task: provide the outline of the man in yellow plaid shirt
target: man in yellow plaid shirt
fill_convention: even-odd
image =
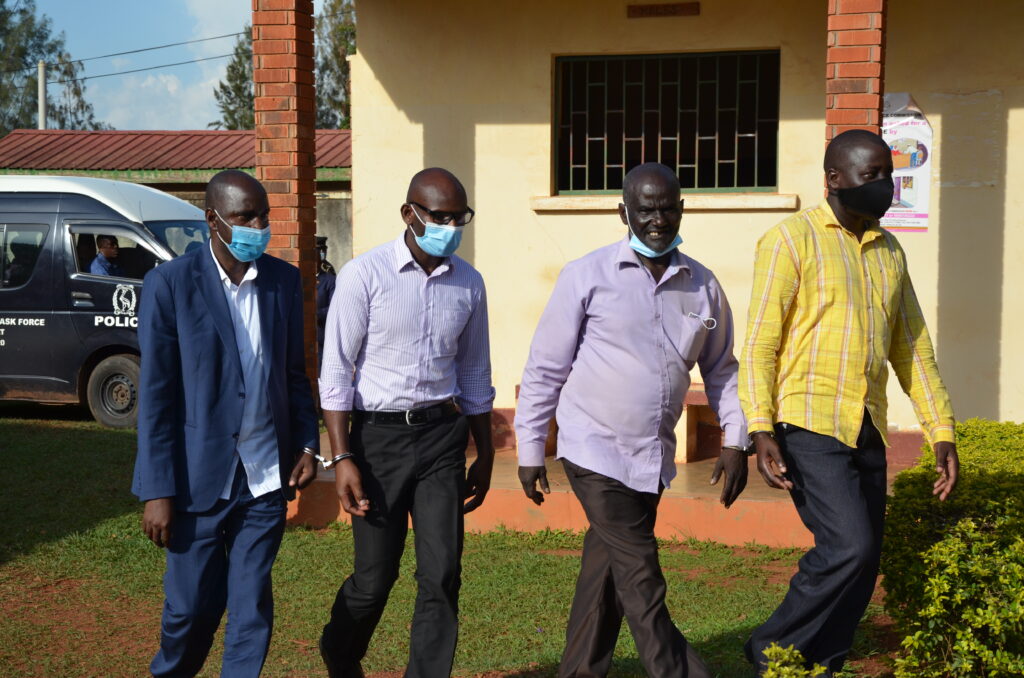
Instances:
[[[800,562],[783,602],[746,644],[748,660],[763,669],[763,650],[773,642],[797,647],[807,660],[825,665],[830,676],[842,669],[857,625],[873,593],[878,573],[886,497],[886,384],[890,362],[936,454],[935,494],[944,501],[957,483],[958,470],[952,406],[937,369],[933,348],[908,272],[905,254],[893,235],[878,225],[891,203],[893,195],[891,150],[881,137],[866,130],[850,130],[835,137],[826,150],[824,163],[829,197],[819,206],[797,213],[767,232],[758,243],[746,338],[739,370],[739,393],[756,451],[759,471],[771,487],[789,490],[801,519],[814,536],[815,545]]]

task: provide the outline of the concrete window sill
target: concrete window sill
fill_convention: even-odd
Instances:
[[[684,194],[686,211],[727,211],[796,210],[799,206],[799,196],[795,194],[750,193]],[[536,212],[562,212],[571,211],[612,212],[617,210],[622,197],[615,195],[573,195],[571,196],[535,196],[530,198],[530,208]]]

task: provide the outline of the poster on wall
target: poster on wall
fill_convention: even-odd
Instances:
[[[894,196],[892,206],[880,222],[882,226],[892,231],[927,232],[928,224],[932,164],[931,160],[933,135],[931,126],[912,98],[908,93],[893,93],[884,95],[882,135],[892,150],[893,164]]]

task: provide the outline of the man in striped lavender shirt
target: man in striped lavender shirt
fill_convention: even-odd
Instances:
[[[406,675],[410,678],[434,678],[450,675],[456,643],[464,514],[480,506],[489,488],[493,461],[490,416],[493,399],[485,289],[480,273],[454,253],[474,214],[460,180],[446,170],[431,167],[414,175],[400,211],[405,228],[396,239],[355,258],[340,270],[327,321],[319,392],[333,455],[324,464],[336,468],[336,490],[344,509],[352,515],[355,554],[354,573],[341,585],[320,641],[320,650],[331,678],[363,676],[360,664],[397,576],[411,514],[415,535],[418,589]],[[465,456],[469,433],[473,434],[478,456],[467,472]]]
[[[793,215],[766,233],[758,243],[746,338],[739,370],[739,392],[757,454],[759,471],[770,486],[790,491],[798,513],[815,538],[815,546],[802,558],[783,603],[752,636],[745,647],[749,661],[763,668],[763,650],[773,642],[797,647],[808,661],[825,665],[829,676],[841,671],[858,623],[872,595],[878,574],[886,496],[886,387],[889,363],[914,406],[926,437],[936,452],[935,496],[944,501],[956,485],[958,473],[952,405],[938,372],[932,344],[910,278],[905,254],[894,236],[878,224],[893,200],[892,153],[883,138],[867,130],[851,130],[834,137],[826,150],[824,166],[829,194],[822,204]]]

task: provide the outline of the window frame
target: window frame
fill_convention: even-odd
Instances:
[[[41,230],[42,236],[39,245],[39,250],[28,276],[20,285],[9,287],[0,284],[0,293],[20,290],[31,282],[47,249],[47,241],[51,234],[50,230],[52,226],[46,223],[21,222],[13,223],[6,221],[0,224],[0,282],[7,269],[4,261],[4,252],[7,247],[7,237],[12,228],[23,227],[33,227]]]
[[[775,56],[778,64],[774,84],[777,88],[774,96],[775,102],[774,118],[760,118],[755,108],[753,125],[755,130],[762,123],[774,123],[774,184],[761,186],[718,186],[719,180],[718,174],[720,165],[718,145],[718,114],[722,110],[717,103],[714,110],[716,118],[715,134],[716,144],[714,167],[716,187],[682,186],[683,195],[714,194],[725,196],[741,194],[778,194],[780,185],[780,159],[779,144],[781,115],[782,81],[782,51],[778,48],[747,49],[683,52],[560,54],[552,56],[552,80],[550,155],[550,197],[565,199],[621,195],[621,188],[587,189],[561,189],[560,165],[561,161],[560,136],[565,123],[563,119],[563,95],[566,88],[562,82],[563,73],[561,65],[566,62],[586,62],[603,61],[606,65],[613,60],[628,61],[650,59],[699,59],[703,57],[720,57],[765,56]],[[757,61],[758,72],[755,81],[755,104],[764,80],[760,72],[760,61]],[[693,165],[694,183],[699,183],[699,154],[695,148]],[[737,68],[736,82],[737,90],[736,114],[738,119],[739,93],[740,82],[752,82],[741,77]],[[608,184],[607,173],[609,167],[616,167],[617,163],[609,165],[606,159],[601,165],[605,174],[604,186]],[[752,170],[756,184],[759,170],[757,156],[755,151]],[[739,172],[739,147],[738,142],[733,152],[736,165],[735,172]],[[621,160],[624,169],[630,165],[624,148]],[[628,140],[625,119],[622,125],[622,137],[624,142]],[[676,154],[679,161],[678,140],[681,136],[678,125],[676,131]],[[623,79],[623,116],[625,116],[625,99],[626,75]],[[605,141],[607,142],[607,118],[609,111],[605,108]],[[571,173],[575,166],[570,159],[566,169]],[[716,96],[720,80],[716,64]],[[674,168],[678,175],[681,167],[692,167],[678,164]],[[677,81],[681,84],[684,76],[680,71]],[[658,87],[663,86],[659,70]],[[641,106],[640,115],[644,115],[646,109]],[[642,133],[644,128],[642,119],[640,129]],[[699,114],[699,103],[694,111]],[[677,111],[689,110],[678,107]],[[658,143],[662,142],[659,131]],[[695,146],[699,143],[699,139],[695,139]],[[641,89],[647,85],[640,83]],[[735,124],[738,132],[738,120]],[[569,115],[574,114],[570,108]],[[755,150],[757,140],[755,135]]]
[[[70,280],[113,281],[141,284],[142,278],[119,276],[105,276],[79,270],[80,265],[74,236],[78,233],[87,233],[93,235],[109,235],[128,238],[136,241],[156,258],[153,268],[169,260],[161,245],[153,242],[148,234],[128,224],[105,220],[69,220],[64,223],[65,234],[66,270]]]

